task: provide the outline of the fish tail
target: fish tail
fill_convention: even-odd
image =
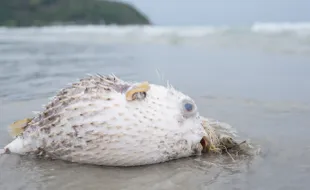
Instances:
[[[32,118],[27,118],[20,120],[16,121],[9,126],[9,132],[12,137],[20,136],[24,131],[28,125],[32,120]]]

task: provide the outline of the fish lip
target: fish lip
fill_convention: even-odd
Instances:
[[[204,153],[208,153],[209,152],[211,147],[211,143],[209,139],[205,136],[204,135],[200,141],[200,146],[201,144],[202,148],[201,152]]]

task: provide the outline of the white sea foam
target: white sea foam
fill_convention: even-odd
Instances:
[[[9,42],[52,43],[57,43],[61,42],[68,43],[97,43],[102,44],[107,43],[162,44],[187,44],[196,45],[213,48],[223,48],[228,47],[252,49],[257,48],[269,51],[274,51],[288,53],[300,53],[310,55],[310,23],[305,22],[303,23],[255,23],[251,26],[238,28],[225,26],[221,27],[209,26],[184,27],[170,26],[118,26],[114,25],[110,26],[96,26],[92,25],[84,26],[51,26],[47,27],[11,28],[0,28],[0,42]]]
[[[21,32],[31,32],[54,33],[95,33],[119,35],[124,35],[134,33],[142,33],[147,34],[151,36],[156,36],[174,34],[178,34],[190,37],[199,37],[220,32],[227,31],[233,31],[238,28],[226,26],[219,27],[209,26],[191,26],[187,27],[173,26],[134,26],[136,25],[128,26],[122,26],[112,25],[108,26],[102,25],[95,25],[77,26],[73,25],[71,26],[58,26],[36,27],[22,28],[18,29]],[[289,32],[304,33],[308,33],[310,36],[310,22],[301,22],[293,23],[289,22],[277,23],[273,23],[255,22],[252,26],[243,28],[244,31],[253,32],[276,33]],[[0,27],[0,33],[7,32],[11,31],[16,29],[12,29],[4,27]]]
[[[273,33],[284,33],[289,32],[293,33],[305,35],[304,34],[310,35],[310,22],[291,23],[290,22],[278,23],[258,23],[260,22],[253,24],[252,28],[251,28],[253,32]]]

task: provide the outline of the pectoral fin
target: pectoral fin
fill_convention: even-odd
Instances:
[[[150,88],[149,84],[148,82],[144,82],[139,84],[135,86],[134,86],[126,92],[126,100],[131,101],[132,101],[140,97],[145,97],[146,93]],[[140,96],[136,94],[143,94],[145,95]]]

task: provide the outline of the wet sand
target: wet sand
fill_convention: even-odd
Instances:
[[[253,159],[232,161],[228,158],[214,158],[207,155],[177,160],[161,164],[139,167],[124,168],[104,167],[74,164],[60,161],[47,161],[12,155],[5,155],[0,158],[0,190],[31,189],[163,189],[256,189],[289,189],[309,189],[310,161],[310,125],[310,62],[309,57],[296,55],[267,53],[254,50],[234,49],[224,48],[219,51],[175,44],[171,45],[136,45],[88,43],[63,42],[59,38],[53,42],[4,42],[0,52],[0,147],[4,146],[11,140],[6,127],[15,120],[31,116],[32,111],[40,110],[42,105],[59,89],[88,73],[115,74],[124,79],[140,81],[148,80],[152,82],[164,84],[167,80],[178,89],[192,96],[195,100],[202,115],[227,123],[235,128],[241,138],[248,140],[262,147],[262,153]],[[160,70],[164,80],[158,78],[155,69]]]

